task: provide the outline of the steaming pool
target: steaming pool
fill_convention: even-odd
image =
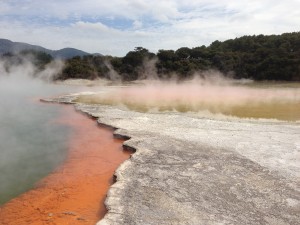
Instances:
[[[40,98],[84,90],[85,87],[80,86],[58,85],[50,84],[37,79],[33,79],[25,74],[19,73],[8,75],[0,75],[0,169],[1,173],[0,180],[0,205],[1,205],[22,193],[34,187],[35,183],[48,174],[64,161],[67,151],[67,140],[71,132],[70,126],[59,122],[58,119],[63,113],[63,108],[58,104],[46,104],[40,102]]]
[[[81,94],[73,101],[80,103],[109,105],[121,107],[140,112],[167,112],[194,113],[211,118],[222,117],[227,116],[239,118],[256,119],[270,119],[284,121],[300,121],[300,83],[286,83],[272,82],[268,83],[262,82],[252,82],[245,85],[233,83],[209,84],[211,83],[200,83],[196,81],[195,83],[164,83],[160,82],[144,83],[138,86],[130,86],[108,90],[107,92]]]
[[[55,119],[59,117],[62,109],[59,105],[42,104],[36,96],[41,96],[42,92],[46,96],[64,92],[65,87],[55,87],[43,85],[39,82],[21,82],[17,86],[14,79],[8,79],[4,80],[0,79],[0,169],[1,173],[0,180],[0,206],[12,198],[32,188],[35,183],[56,168],[65,159],[66,153],[66,141],[70,132],[69,127],[60,123],[56,123]]]
[[[103,86],[93,87],[90,92],[70,95],[66,98],[78,104],[76,108],[98,118],[100,122],[120,129],[119,134],[133,138],[125,143],[129,146],[139,149],[132,159],[124,163],[118,171],[119,181],[111,189],[107,203],[112,210],[122,215],[132,212],[132,220],[144,220],[147,216],[143,210],[145,206],[139,196],[144,196],[154,198],[153,194],[159,196],[171,205],[165,209],[160,208],[163,204],[161,199],[159,206],[154,202],[147,202],[153,221],[159,222],[153,216],[163,214],[188,220],[189,215],[178,209],[188,209],[195,221],[199,221],[199,212],[208,219],[215,200],[209,196],[211,192],[219,193],[217,189],[206,187],[196,181],[207,179],[206,175],[216,182],[221,179],[224,184],[240,182],[244,185],[252,184],[256,174],[251,174],[252,179],[245,181],[238,177],[248,171],[264,169],[259,173],[271,184],[281,181],[279,190],[265,183],[272,192],[280,191],[281,185],[288,189],[299,187],[299,156],[300,84],[257,84],[217,86],[213,85],[188,85],[174,84],[168,85],[155,83],[121,86]],[[0,147],[1,151],[0,168],[6,175],[0,177],[1,204],[13,197],[31,188],[35,182],[49,173],[65,159],[65,142],[71,130],[66,126],[53,121],[59,114],[61,106],[53,104],[35,104],[32,98],[38,96],[52,96],[58,93],[67,92],[65,86],[57,86],[53,92],[53,85],[45,94],[45,87],[29,94],[26,88],[24,93],[19,89],[1,88],[0,99],[1,108],[0,115]],[[245,160],[251,160],[248,168],[243,168],[241,173],[237,172],[236,177],[231,176],[243,166],[236,165],[234,160],[227,172],[233,170],[231,175],[227,175],[223,180],[214,173],[216,165],[207,166],[200,160],[202,156],[197,156],[195,149],[202,149],[217,162],[230,162],[237,154]],[[208,204],[204,198],[193,206],[176,200],[181,197],[187,199],[200,186],[210,202],[208,207],[208,212],[197,211],[196,208]],[[298,207],[300,199],[295,194],[285,195],[287,202]],[[112,214],[108,213],[103,222],[120,221]],[[276,205],[271,198],[264,196],[256,202],[265,201]],[[240,211],[235,217],[241,221],[247,216]],[[162,193],[153,191],[156,186],[167,192],[167,197]],[[256,193],[262,184],[258,182],[252,191]],[[223,154],[233,154],[229,159],[223,160]],[[128,212],[121,211],[125,201]],[[136,191],[134,196],[128,193],[127,189]],[[191,182],[196,182],[188,187],[182,184]],[[183,191],[171,188],[181,186]],[[64,101],[65,97],[53,100]],[[172,165],[173,172],[167,170]],[[152,168],[152,161],[156,167]],[[243,199],[239,193],[235,194]],[[10,182],[9,176],[13,177]]]

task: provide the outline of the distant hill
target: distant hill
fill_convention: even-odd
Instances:
[[[48,54],[52,55],[55,58],[63,58],[67,59],[71,58],[75,56],[81,56],[90,55],[92,54],[73,48],[63,48],[63,49],[51,51],[50,49],[50,52]]]
[[[10,52],[11,53],[17,53],[24,50],[32,50],[44,52],[51,55],[54,58],[68,59],[73,57],[75,56],[96,55],[102,55],[98,53],[92,54],[73,48],[65,48],[58,50],[53,50],[47,49],[43,47],[20,42],[13,42],[9,40],[5,39],[0,39],[0,55],[6,53]]]

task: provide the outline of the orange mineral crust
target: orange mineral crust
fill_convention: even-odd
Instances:
[[[12,200],[0,208],[0,225],[27,225],[58,224],[56,225],[75,224],[94,224],[103,217],[106,212],[104,201],[108,190],[113,181],[113,175],[118,166],[125,160],[129,158],[130,154],[123,151],[122,146],[123,141],[114,139],[112,134],[112,130],[106,128],[102,128],[97,125],[96,121],[82,114],[77,112],[71,106],[64,106],[64,111],[63,115],[57,122],[66,124],[72,127],[72,131],[68,144],[69,148],[67,160],[58,168],[45,178],[38,183],[35,188]]]

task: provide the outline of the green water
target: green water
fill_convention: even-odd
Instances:
[[[36,182],[47,175],[65,159],[67,147],[66,142],[70,131],[68,127],[53,122],[61,114],[62,107],[58,105],[42,103],[38,102],[37,97],[45,97],[65,91],[63,87],[56,87],[49,85],[45,85],[38,81],[24,81],[19,82],[12,79],[0,79],[0,175],[0,205],[28,190],[34,187]]]

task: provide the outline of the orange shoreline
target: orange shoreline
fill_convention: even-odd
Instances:
[[[64,112],[62,117],[56,122],[66,124],[72,127],[72,133],[68,145],[69,147],[67,160],[58,168],[45,178],[38,183],[35,188],[10,201],[0,208],[0,225],[25,225],[29,224],[34,225],[58,225],[94,224],[105,216],[106,210],[104,203],[107,191],[113,182],[113,175],[118,166],[130,156],[129,152],[123,151],[122,145],[124,141],[115,139],[113,137],[111,129],[99,127],[95,121],[80,113],[76,112],[72,106],[64,106]]]

